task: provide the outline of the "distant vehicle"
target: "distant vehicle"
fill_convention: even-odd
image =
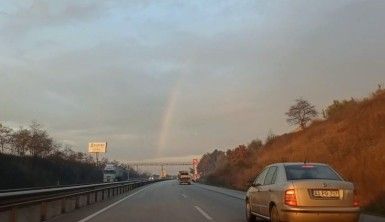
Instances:
[[[186,184],[190,185],[191,183],[191,177],[188,171],[179,171],[178,178],[179,184]]]
[[[153,181],[154,180],[154,176],[150,176],[148,179],[149,181]]]
[[[360,209],[358,200],[352,183],[343,180],[339,174],[329,166],[325,164],[313,163],[278,163],[267,166],[255,180],[247,192],[246,197],[246,215],[247,221],[255,221],[256,217],[275,222],[285,221],[289,222],[296,221],[327,221],[350,222],[358,222]]]
[[[126,170],[121,167],[117,166],[114,164],[107,164],[104,169],[103,172],[103,182],[112,182],[123,181],[128,179],[128,175]]]

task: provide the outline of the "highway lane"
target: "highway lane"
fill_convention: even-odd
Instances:
[[[74,212],[62,215],[50,221],[53,222],[75,221],[80,222],[99,222],[112,221],[114,222],[139,221],[149,222],[154,221],[160,222],[165,221],[201,222],[214,221],[244,222],[244,204],[242,200],[205,189],[195,185],[180,185],[175,181],[164,181],[141,188],[135,190],[119,200],[111,201],[100,206],[90,206],[91,209],[84,208]],[[121,201],[111,207],[116,201]]]
[[[61,216],[50,221],[51,222],[66,222],[70,221],[79,222],[98,222],[111,221],[115,222],[132,221],[141,221],[148,222],[155,221],[160,222],[164,221],[203,222],[216,221],[227,222],[244,222],[244,192],[198,184],[188,185],[180,185],[175,181],[164,181],[139,188],[121,197],[111,200],[93,205]],[[382,218],[363,216],[360,221],[363,222],[375,222],[384,221]]]

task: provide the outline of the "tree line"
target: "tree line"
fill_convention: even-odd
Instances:
[[[17,129],[13,129],[0,123],[0,178],[4,178],[0,183],[0,189],[9,189],[22,187],[45,186],[51,186],[61,184],[73,184],[96,183],[102,182],[102,170],[107,163],[112,163],[120,166],[124,168],[128,171],[131,178],[147,177],[147,174],[140,174],[126,164],[121,163],[117,161],[112,161],[106,158],[102,158],[97,165],[92,156],[88,153],[74,151],[70,145],[57,142],[38,122],[33,122],[27,127],[20,127]]]
[[[32,122],[28,127],[21,127],[15,130],[0,123],[0,152],[4,154],[10,154],[20,156],[31,156],[35,157],[48,158],[54,156],[59,156],[65,159],[81,161],[82,162],[93,162],[93,158],[88,154],[80,152],[76,152],[72,150],[72,147],[66,144],[61,144],[54,140],[48,133],[40,124],[36,122]]]

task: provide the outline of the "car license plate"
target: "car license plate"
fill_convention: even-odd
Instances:
[[[317,198],[339,198],[339,191],[337,190],[313,190],[313,196]]]

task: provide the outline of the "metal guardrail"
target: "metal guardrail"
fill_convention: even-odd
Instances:
[[[53,217],[59,214],[65,213],[91,204],[105,200],[144,185],[160,181],[160,180],[149,181],[147,180],[131,180],[119,182],[71,186],[60,187],[41,189],[27,189],[0,193],[0,221],[18,222],[23,220],[17,214],[24,214],[39,215],[39,218],[28,218],[28,221],[44,221]],[[26,212],[24,211],[40,211],[38,212]]]
[[[68,184],[64,185],[64,184],[59,185],[41,186],[28,187],[24,187],[9,189],[0,189],[0,193],[6,193],[20,191],[35,190],[48,189],[53,188],[70,187],[80,186],[87,185],[94,185],[99,183],[81,183],[79,184]],[[145,180],[143,179],[131,179],[127,181],[129,181],[133,182],[141,180]],[[100,184],[102,184],[101,182]]]
[[[56,188],[60,188],[75,187],[90,185],[113,184],[114,182],[110,183],[87,183],[79,184],[61,185],[42,186],[41,187],[35,186],[37,187],[25,187],[10,189],[0,189],[0,198],[2,193],[10,193],[15,192],[39,190]],[[146,181],[146,179],[132,179],[125,181],[120,181],[123,182],[133,182]]]

